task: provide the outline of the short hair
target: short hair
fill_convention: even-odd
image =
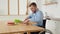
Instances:
[[[34,7],[38,7],[37,6],[35,2],[33,2],[29,5],[30,8],[33,4]]]

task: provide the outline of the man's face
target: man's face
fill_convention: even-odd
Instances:
[[[30,8],[33,13],[36,12],[37,7],[36,7],[32,5],[31,6]]]

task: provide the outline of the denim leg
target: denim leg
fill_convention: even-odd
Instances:
[[[39,34],[39,32],[31,32],[31,34]]]
[[[39,32],[31,32],[31,34],[39,34]],[[23,33],[26,34],[28,33]]]

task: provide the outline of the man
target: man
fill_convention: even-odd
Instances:
[[[32,12],[32,14],[27,17],[24,21],[23,23],[26,24],[28,24],[29,21],[38,23],[33,26],[37,26],[42,27],[43,25],[43,14],[37,7],[36,2],[35,4],[34,2],[29,5],[29,6]],[[35,34],[37,34],[36,32]]]

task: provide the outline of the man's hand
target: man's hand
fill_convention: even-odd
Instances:
[[[27,17],[24,21],[28,20],[30,18]]]
[[[24,20],[23,23],[24,24],[28,25],[29,23],[28,24],[29,20],[28,19],[26,20]]]

